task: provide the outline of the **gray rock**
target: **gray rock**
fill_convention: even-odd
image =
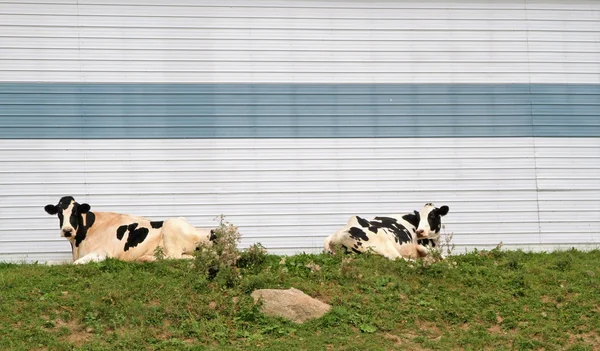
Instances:
[[[255,290],[251,295],[257,303],[261,299],[263,302],[261,309],[263,313],[269,316],[282,317],[290,320],[296,323],[303,323],[309,320],[320,317],[330,310],[331,306],[311,297],[298,289],[291,288],[287,290],[277,289],[267,289]]]

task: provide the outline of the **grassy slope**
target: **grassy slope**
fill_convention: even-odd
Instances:
[[[600,350],[600,250],[586,252],[571,251],[543,254],[492,251],[457,256],[427,267],[417,264],[413,267],[404,262],[390,262],[379,257],[364,255],[342,260],[341,256],[303,255],[288,257],[282,265],[279,256],[267,256],[263,263],[241,270],[241,280],[224,270],[211,282],[189,262],[160,262],[149,264],[130,264],[111,260],[85,266],[56,266],[0,264],[0,350],[197,350],[228,349],[317,350],[461,349],[470,350],[495,349]],[[256,288],[286,288],[292,286],[333,305],[333,310],[321,319],[299,325],[263,316],[253,304],[249,293]],[[321,271],[305,267],[310,261],[319,266]]]

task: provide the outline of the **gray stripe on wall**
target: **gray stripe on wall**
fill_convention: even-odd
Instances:
[[[153,138],[293,138],[396,137],[497,137],[534,136],[587,137],[600,136],[600,85],[528,84],[282,84],[194,84],[0,83],[0,138],[70,139]]]

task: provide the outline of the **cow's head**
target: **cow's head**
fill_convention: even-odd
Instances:
[[[420,212],[420,218],[418,226],[416,232],[418,238],[426,238],[435,239],[439,238],[442,225],[442,219],[441,217],[446,215],[449,211],[449,207],[444,205],[437,209],[432,203],[427,203],[424,207]]]
[[[90,206],[87,204],[78,204],[72,196],[66,196],[61,198],[57,206],[50,204],[45,206],[45,211],[51,215],[58,215],[61,232],[61,236],[68,238],[75,236],[80,226],[83,225],[83,221],[82,214],[86,213],[90,210]]]

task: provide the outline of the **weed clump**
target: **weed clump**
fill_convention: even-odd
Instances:
[[[455,244],[453,242],[454,233],[448,234],[444,232],[444,234],[440,236],[439,244],[435,247],[431,247],[429,250],[429,254],[424,258],[424,263],[429,264],[439,262],[452,255],[455,248]]]
[[[239,257],[239,252],[237,248],[241,237],[237,227],[226,221],[223,215],[217,217],[219,220],[219,226],[214,230],[215,238],[212,243],[200,246],[195,253],[194,265],[196,269],[206,276],[209,280],[213,280],[220,271],[222,275],[226,275],[227,286],[235,282],[233,278],[238,275],[235,271],[237,261]]]
[[[238,285],[241,278],[241,269],[246,269],[260,267],[266,262],[268,256],[265,248],[259,243],[254,244],[247,249],[242,251],[237,248],[241,238],[238,227],[226,221],[224,215],[218,216],[219,224],[214,232],[215,238],[211,244],[200,246],[195,255],[195,267],[199,271],[209,280],[215,280],[224,286],[230,288]]]
[[[249,268],[262,266],[267,260],[267,250],[259,243],[257,243],[252,245],[247,249],[239,253],[239,257],[237,263],[237,267],[242,268]]]

